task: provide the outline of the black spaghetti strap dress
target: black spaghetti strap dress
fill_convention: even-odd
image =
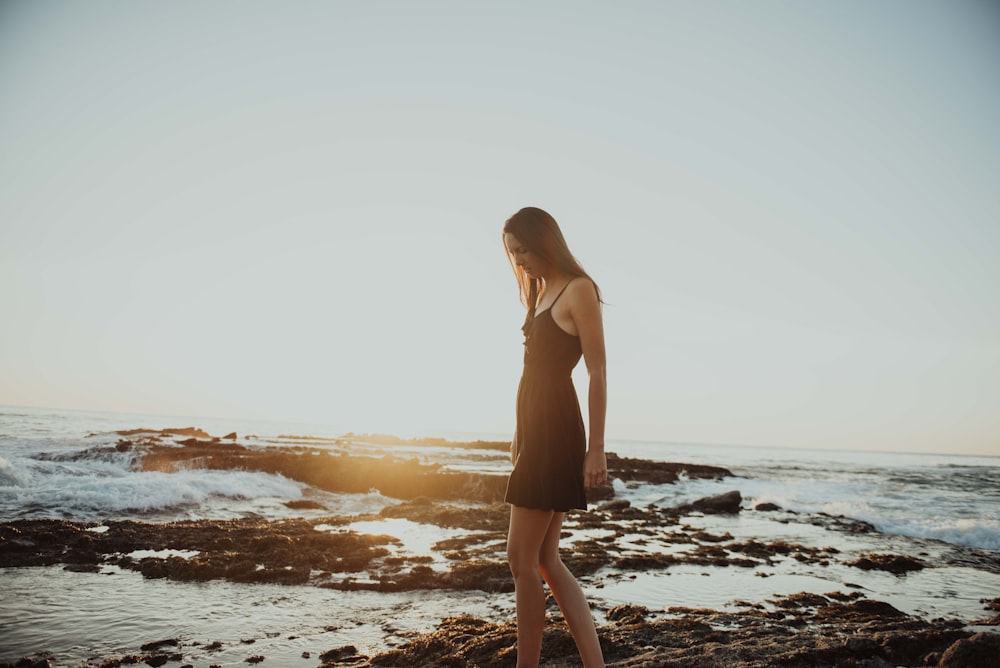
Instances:
[[[562,512],[574,509],[586,509],[587,503],[584,481],[584,461],[586,450],[585,428],[571,374],[582,355],[580,339],[562,330],[552,318],[552,309],[565,290],[565,286],[548,309],[535,315],[525,327],[524,368],[517,395],[516,411],[517,423],[515,437],[518,449],[518,458],[509,479],[505,497],[506,502],[520,507]]]

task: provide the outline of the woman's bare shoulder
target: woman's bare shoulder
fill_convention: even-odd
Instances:
[[[599,303],[596,285],[591,279],[585,276],[577,276],[571,280],[566,289],[567,295],[574,304],[595,304]]]

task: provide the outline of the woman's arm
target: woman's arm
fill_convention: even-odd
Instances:
[[[570,314],[578,333],[589,378],[588,400],[589,418],[589,445],[585,460],[584,481],[587,487],[593,487],[606,482],[607,468],[604,445],[607,398],[606,357],[601,306],[592,282],[585,280],[571,282],[568,290]]]

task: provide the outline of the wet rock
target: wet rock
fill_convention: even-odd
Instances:
[[[417,523],[432,524],[447,528],[458,528],[476,531],[489,531],[506,532],[509,524],[510,509],[506,503],[496,503],[470,511],[468,507],[462,507],[441,503],[427,497],[420,497],[412,500],[384,508],[380,513],[381,517],[407,519]]]
[[[826,620],[830,619],[845,620],[856,623],[862,623],[883,620],[906,618],[908,616],[888,603],[882,601],[862,599],[847,603],[832,603],[817,612],[817,617]]]
[[[330,650],[319,655],[320,660],[322,661],[321,668],[340,665],[347,660],[353,663],[366,658],[358,654],[356,647],[352,645],[348,645]]]
[[[474,589],[489,592],[513,592],[513,580],[507,563],[502,562],[478,560],[456,563],[445,576],[444,581],[449,588],[462,589]]]
[[[1000,598],[988,599],[983,598],[980,602],[985,604],[985,610],[990,611],[996,611],[1000,612]],[[990,626],[1000,626],[1000,614],[996,614],[986,619],[975,622],[977,625]]]
[[[174,436],[186,436],[206,438],[211,438],[211,435],[199,428],[193,427],[188,427],[184,428],[169,428],[158,430],[146,428],[138,428],[115,431],[116,434],[124,436],[149,435]]]
[[[816,608],[825,606],[829,604],[830,600],[822,595],[805,592],[801,592],[796,594],[792,594],[775,602],[776,607],[789,608],[800,608],[805,607]]]
[[[321,510],[326,509],[324,505],[315,501],[304,499],[298,500],[287,501],[282,504],[291,509],[314,509]]]
[[[490,441],[478,440],[469,442],[455,441],[434,437],[402,438],[394,435],[374,433],[358,434],[350,432],[336,439],[284,435],[280,438],[294,440],[321,441],[341,443],[361,442],[369,444],[443,447],[474,449],[484,449],[506,451],[510,449],[510,441]]]
[[[212,445],[217,443],[221,440],[217,437],[212,437],[207,441],[197,438],[193,438],[177,441],[178,444],[191,448],[198,447],[205,445]]]
[[[694,512],[701,512],[705,514],[738,514],[741,509],[742,497],[738,489],[718,495],[701,498],[690,504],[685,504],[668,509],[667,512],[677,515],[682,515]]]
[[[516,629],[513,623],[498,625],[470,617],[453,617],[443,620],[436,631],[421,636],[399,648],[373,657],[367,662],[360,665],[385,667],[408,666],[430,666],[464,668],[468,666],[482,666],[513,667],[516,662]],[[552,629],[548,628],[543,639],[543,661],[554,656],[551,649]]]
[[[738,612],[722,612],[708,609],[668,608],[669,619],[653,619],[641,606],[619,606],[607,612],[611,624],[598,629],[608,668],[647,668],[653,666],[723,666],[739,668],[780,665],[801,668],[820,666],[853,666],[870,668],[903,665],[922,665],[922,657],[941,652],[970,633],[943,625],[938,626],[903,614],[877,601],[862,610],[838,604],[822,605],[823,601],[805,593],[791,596],[793,603],[814,603],[819,609],[814,613],[808,605],[782,605],[783,610],[791,610],[794,617],[786,620],[786,613],[754,609]],[[373,657],[359,666],[514,666],[516,659],[516,627],[514,623],[495,624],[474,618],[462,617],[445,619],[435,631],[420,636],[399,648]],[[579,664],[577,650],[563,622],[549,623],[544,632],[541,667],[558,668]],[[889,617],[877,617],[878,611],[889,613]]]
[[[984,668],[988,666],[995,666],[1000,652],[1000,634],[983,632],[955,642],[941,655],[936,668]]]
[[[721,535],[711,534],[704,531],[697,531],[699,532],[692,533],[690,537],[695,540],[702,542],[713,543],[719,543],[733,540],[733,536],[728,532]]]
[[[605,542],[595,539],[576,543],[571,550],[565,550],[561,556],[564,563],[576,577],[593,574],[613,561]]]
[[[193,581],[224,579],[236,582],[271,582],[300,585],[308,580],[313,570],[329,573],[362,571],[375,560],[390,554],[384,545],[396,539],[386,536],[371,536],[348,532],[317,531],[313,526],[320,522],[335,523],[337,518],[270,521],[254,518],[226,521],[199,520],[157,524],[127,521],[108,522],[108,531],[97,534],[87,531],[88,525],[46,520],[26,520],[0,525],[0,546],[5,535],[13,534],[22,539],[31,535],[34,544],[11,550],[0,549],[0,566],[48,565],[63,562],[90,562],[107,563],[142,572],[145,577]],[[174,556],[133,559],[125,555],[139,549],[156,551],[165,549],[197,552],[190,558]]]
[[[644,606],[629,604],[612,607],[606,614],[607,620],[627,624],[636,624],[644,621],[650,610]]]
[[[13,663],[7,662],[0,662],[0,668],[52,668],[52,664],[48,658],[38,658],[24,657]]]
[[[614,497],[614,488],[608,483],[586,489],[586,493],[587,503],[596,503]]]
[[[877,531],[875,527],[871,523],[846,517],[842,515],[832,515],[821,512],[809,517],[807,521],[816,526],[844,531],[848,533],[872,533]]]
[[[100,663],[98,668],[118,668],[124,665],[136,665],[144,662],[143,656],[136,654],[125,655],[124,656],[107,659]]]
[[[754,510],[764,512],[769,512],[778,511],[782,508],[776,504],[769,502],[763,502],[755,505]]]
[[[63,570],[71,572],[84,573],[97,573],[101,571],[100,566],[93,564],[69,564],[64,566]]]
[[[753,558],[762,559],[769,563],[774,563],[779,557],[791,557],[803,563],[822,563],[829,559],[830,555],[838,553],[837,549],[832,547],[816,548],[779,540],[766,543],[751,539],[740,543],[728,543],[725,547],[730,553],[741,553]]]
[[[631,502],[626,499],[615,499],[617,500],[608,501],[599,505],[596,510],[604,512],[619,511],[631,507]]]
[[[737,489],[720,495],[703,498],[695,501],[692,505],[695,509],[707,514],[735,514],[740,512],[742,499],[740,492]]]
[[[638,481],[655,484],[675,483],[681,475],[694,479],[720,479],[734,476],[729,470],[721,467],[669,462],[657,462],[641,459],[619,457],[616,453],[607,452],[608,478],[618,478],[624,481]]]
[[[180,645],[180,641],[176,639],[168,639],[164,640],[147,643],[140,646],[141,651],[149,652],[162,649],[165,647],[177,647]]]
[[[838,592],[827,592],[824,597],[842,602],[851,601],[864,596],[858,591],[847,593],[836,591]]]
[[[898,575],[913,571],[923,570],[927,565],[919,560],[911,557],[889,554],[869,554],[858,559],[848,564],[864,570],[881,570],[891,572]]]
[[[279,474],[327,491],[350,493],[366,493],[375,488],[385,495],[400,499],[412,499],[423,496],[444,499],[458,499],[491,502],[502,501],[506,487],[506,476],[500,475],[449,471],[438,465],[422,464],[415,458],[403,459],[390,454],[380,457],[327,452],[316,455],[304,448],[280,448],[254,449],[217,439],[210,442],[193,438],[180,442],[184,447],[179,448],[172,445],[154,444],[145,448],[142,463],[143,469],[168,472],[188,468],[227,470],[237,469]]]
[[[644,554],[640,555],[631,555],[615,559],[613,563],[616,569],[626,571],[632,570],[641,571],[645,571],[669,568],[671,566],[683,562],[679,557],[669,554]]]

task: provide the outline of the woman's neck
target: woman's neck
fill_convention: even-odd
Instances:
[[[553,269],[541,276],[543,285],[543,287],[547,289],[551,286],[555,286],[563,284],[567,278],[562,273],[555,269]]]

